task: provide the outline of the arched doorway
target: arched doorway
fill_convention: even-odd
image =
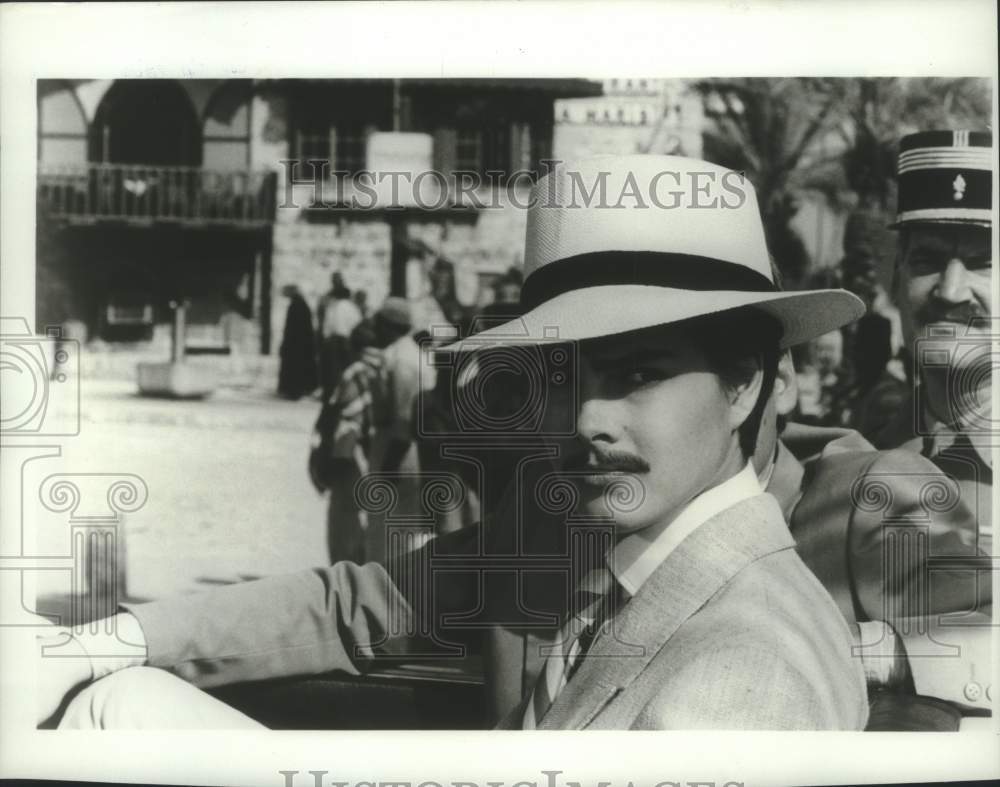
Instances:
[[[92,125],[89,159],[96,162],[161,166],[199,166],[201,162],[201,142],[200,125],[190,100],[175,80],[140,79],[116,81],[103,98]]]

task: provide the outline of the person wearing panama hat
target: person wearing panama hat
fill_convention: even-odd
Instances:
[[[775,284],[753,186],[721,167],[679,156],[598,157],[558,167],[538,183],[527,223],[522,316],[444,348],[456,352],[486,352],[491,346],[573,342],[579,352],[573,436],[550,439],[560,447],[560,475],[572,480],[577,493],[574,517],[607,518],[610,497],[629,498],[630,504],[614,511],[614,545],[605,556],[619,607],[589,644],[589,655],[569,668],[550,655],[532,692],[501,724],[516,727],[726,726],[863,727],[866,709],[859,664],[851,662],[847,626],[830,598],[794,554],[786,523],[761,490],[750,462],[781,349],[828,332],[862,315],[862,302],[843,290],[784,292]],[[783,609],[777,616],[802,623],[802,632],[775,631],[767,605],[735,604],[743,623],[728,619],[730,591],[747,600],[771,584],[763,567],[773,560],[797,577],[786,587],[771,586],[764,593],[806,604],[801,610]],[[741,695],[751,671],[770,694],[755,697],[754,708],[735,711],[708,687]],[[604,688],[633,681],[657,683],[654,695],[621,696],[608,704]],[[752,568],[729,563],[713,547],[724,541],[727,549],[753,553]],[[771,653],[767,644],[801,636],[812,643],[806,652],[794,647]],[[625,643],[635,643],[654,660],[628,659]],[[690,614],[693,599],[702,605],[691,617],[679,621],[667,609]],[[784,683],[789,671],[807,678],[795,689]],[[760,640],[745,623],[752,618],[761,621]],[[839,697],[842,703],[816,703],[818,695]],[[706,565],[720,574],[704,582]],[[688,597],[680,604],[674,594],[680,587]]]
[[[863,729],[868,715],[864,673],[852,654],[852,636],[835,603],[799,557],[777,501],[761,491],[751,460],[781,348],[827,332],[861,315],[862,303],[845,291],[782,292],[775,286],[753,188],[740,174],[682,156],[600,157],[561,166],[537,182],[528,218],[522,318],[492,327],[447,349],[480,353],[497,344],[543,345],[555,342],[577,349],[576,386],[558,386],[567,400],[547,403],[538,433],[557,447],[560,467],[510,502],[545,508],[569,533],[564,561],[549,557],[550,572],[566,589],[564,626],[534,685],[517,685],[523,700],[498,726],[507,729]],[[147,656],[135,663],[166,669],[199,686],[330,670],[368,670],[383,653],[394,653],[392,633],[414,630],[413,615],[434,622],[437,643],[467,637],[470,618],[485,630],[523,602],[520,592],[502,593],[476,560],[492,531],[489,523],[457,533],[448,562],[428,586],[410,587],[414,577],[429,577],[444,545],[421,551],[432,560],[428,571],[346,563],[203,594],[126,606],[125,625],[132,641],[146,642]],[[84,724],[142,694],[131,680],[112,704],[115,674],[77,694],[66,714]],[[184,703],[156,702],[154,707],[213,716],[211,697],[195,703],[187,691]],[[568,408],[576,418],[570,430],[549,430],[549,420]],[[454,557],[464,555],[476,587],[464,588]],[[529,575],[541,569],[528,555],[514,553]],[[121,659],[109,668],[89,666],[92,676],[124,666]],[[220,723],[232,726],[232,710],[220,711]],[[438,592],[438,579],[455,592]],[[446,632],[451,619],[463,630]]]

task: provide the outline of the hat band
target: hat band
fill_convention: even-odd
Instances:
[[[992,208],[992,172],[984,170],[941,169],[921,169],[908,172],[899,176],[899,188],[898,209],[900,213],[928,209],[959,209],[988,210]]]
[[[900,212],[896,219],[896,224],[911,223],[939,222],[972,223],[988,226],[992,225],[992,211],[985,209],[930,208]]]
[[[976,169],[988,171],[992,169],[992,161],[991,150],[987,148],[967,148],[965,149],[942,149],[936,150],[922,149],[903,154],[899,158],[897,170],[897,174],[901,175],[910,171],[926,169]]]
[[[771,280],[759,272],[740,264],[697,255],[655,252],[603,251],[577,255],[552,262],[534,271],[526,278],[522,291],[522,305],[527,309],[531,309],[565,292],[593,287],[615,285],[644,285],[696,291],[718,290],[723,291],[774,292],[779,291]]]

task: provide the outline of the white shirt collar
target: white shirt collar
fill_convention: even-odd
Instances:
[[[752,465],[749,461],[744,469],[726,481],[700,494],[691,500],[672,521],[651,526],[623,538],[606,556],[606,561],[616,580],[629,595],[633,596],[669,554],[689,535],[714,516],[742,500],[761,494],[762,488]]]

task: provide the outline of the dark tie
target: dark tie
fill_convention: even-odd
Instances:
[[[537,680],[525,712],[523,723],[524,728],[533,729],[540,723],[556,698],[575,673],[602,626],[614,613],[617,584],[609,570],[604,566],[588,573],[574,594],[569,616]]]

